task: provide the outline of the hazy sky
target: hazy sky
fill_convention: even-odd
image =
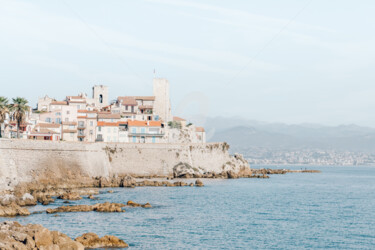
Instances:
[[[353,123],[375,127],[375,31],[375,1],[311,0],[265,0],[261,1],[239,0],[228,1],[210,0],[191,1],[169,0],[35,0],[31,1],[11,0],[0,0],[0,94],[10,97],[21,96],[28,98],[34,107],[38,97],[46,94],[58,99],[81,92],[91,93],[91,86],[95,84],[109,85],[111,100],[119,95],[151,95],[154,68],[157,76],[168,78],[170,82],[173,108],[180,116],[191,117],[198,114],[210,116],[239,116],[250,119],[291,123],[319,123],[331,125]]]

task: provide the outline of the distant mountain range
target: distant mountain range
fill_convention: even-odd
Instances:
[[[205,125],[208,141],[214,142],[219,141],[226,141],[231,145],[232,151],[246,151],[250,148],[259,147],[273,149],[289,150],[312,149],[363,152],[375,152],[375,129],[373,128],[358,126],[353,124],[337,126],[326,126],[315,124],[307,124],[289,125],[281,123],[268,123],[238,118],[231,118],[218,117],[214,118],[208,118]]]

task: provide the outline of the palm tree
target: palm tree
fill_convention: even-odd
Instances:
[[[16,120],[17,124],[17,138],[19,138],[19,130],[20,126],[22,123],[24,121],[26,112],[29,110],[28,101],[24,98],[18,97],[12,99],[13,103],[10,105],[10,109],[13,113],[14,119]]]
[[[2,134],[1,127],[4,122],[6,118],[6,114],[10,112],[9,111],[8,99],[5,97],[0,96],[0,138],[2,138]]]

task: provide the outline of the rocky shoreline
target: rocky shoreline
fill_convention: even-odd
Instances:
[[[0,224],[0,249],[5,250],[10,250],[14,249],[23,250],[35,249],[72,250],[83,250],[89,248],[125,248],[129,245],[122,240],[114,236],[107,235],[101,238],[99,238],[95,233],[86,233],[74,240],[62,233],[57,231],[50,231],[46,228],[40,225],[34,224],[22,225],[15,221],[7,221]]]
[[[272,174],[301,173],[316,173],[320,171],[312,170],[261,169],[243,169],[237,172],[230,170],[219,173],[203,173],[198,169],[193,169],[189,166],[181,165],[174,169],[173,176],[167,176],[164,180],[157,176],[144,176],[136,178],[130,175],[122,176],[115,175],[109,178],[97,177],[83,182],[79,185],[67,182],[63,183],[59,180],[42,181],[20,184],[12,191],[5,192],[0,197],[0,217],[28,216],[31,214],[26,206],[34,206],[38,204],[47,205],[54,202],[57,199],[64,200],[64,203],[71,203],[68,201],[76,201],[86,198],[94,200],[98,198],[94,196],[100,194],[100,188],[108,188],[121,187],[125,188],[148,187],[203,187],[204,185],[200,178],[222,179],[249,178],[268,178]],[[128,245],[118,238],[111,236],[105,236],[101,238],[92,233],[88,233],[81,236],[74,240],[59,232],[51,232],[39,225],[30,225],[22,226],[16,222],[5,222],[0,225],[0,249],[81,249],[95,247],[125,247]],[[49,208],[43,211],[33,213],[42,213],[53,214],[67,212],[101,212],[120,213],[125,212],[125,206],[131,207],[152,208],[151,203],[141,204],[129,200],[126,204],[105,202],[92,205],[68,205],[55,208]],[[38,237],[39,231],[50,236],[44,236],[49,239],[44,248],[38,241]],[[182,180],[188,180],[194,178],[195,182],[186,182]],[[24,235],[20,239],[18,236],[20,232]],[[30,231],[31,235],[25,235]]]

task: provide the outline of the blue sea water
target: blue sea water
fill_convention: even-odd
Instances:
[[[100,202],[126,202],[130,200],[141,203],[150,202],[153,208],[126,208],[126,213],[62,213],[57,217],[46,214],[36,214],[26,217],[14,218],[22,224],[31,223],[40,223],[51,230],[59,230],[74,238],[86,232],[93,232],[101,236],[108,234],[114,235],[124,240],[130,245],[130,249],[231,249],[316,249],[323,248],[346,249],[375,249],[375,167],[309,167],[309,169],[319,169],[323,173],[294,173],[283,175],[272,175],[269,179],[203,180],[206,187],[158,187],[114,188],[114,193],[100,193]],[[93,204],[99,202],[85,199],[73,202],[73,204]],[[41,205],[30,209],[34,211],[47,209]],[[46,207],[54,207],[62,205],[62,200]],[[2,222],[10,218],[1,218]]]

